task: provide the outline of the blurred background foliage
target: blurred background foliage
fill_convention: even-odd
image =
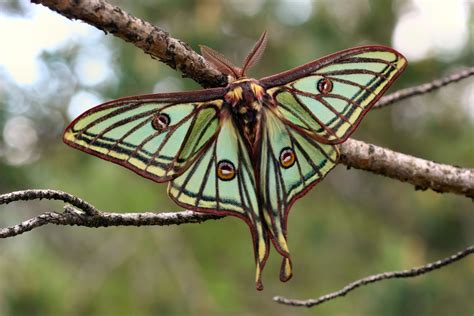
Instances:
[[[425,276],[410,280],[393,280],[365,287],[345,297],[310,310],[285,307],[271,301],[274,294],[304,299],[315,297],[337,289],[358,278],[378,272],[409,268],[450,255],[474,241],[474,221],[472,201],[459,196],[416,190],[410,185],[365,172],[339,166],[326,179],[293,207],[289,222],[289,243],[294,261],[294,278],[285,285],[277,280],[280,260],[273,249],[264,274],[265,291],[255,292],[253,252],[247,226],[233,217],[201,224],[164,227],[141,227],[91,228],[46,226],[20,236],[0,241],[0,315],[267,315],[422,315],[473,315],[474,259],[470,258]],[[104,101],[124,96],[156,92],[198,89],[198,85],[150,57],[132,45],[78,21],[73,22],[43,7],[23,1],[2,1],[0,8],[0,193],[32,188],[52,188],[72,193],[105,210],[129,212],[181,210],[166,196],[166,185],[155,184],[123,168],[71,149],[61,143],[62,131],[66,124],[83,111]],[[411,64],[390,91],[430,81],[474,64],[472,1],[411,0],[381,1],[308,0],[146,1],[121,1],[112,2],[132,14],[165,29],[197,50],[199,44],[205,44],[220,51],[238,64],[264,29],[269,33],[268,47],[260,63],[250,73],[257,78],[286,70],[335,51],[363,44],[382,44],[394,47],[406,55]],[[439,90],[369,114],[353,137],[425,159],[472,168],[474,164],[474,87],[472,78]],[[60,210],[62,204],[44,201],[13,204],[1,207],[0,226],[12,225],[46,210]]]

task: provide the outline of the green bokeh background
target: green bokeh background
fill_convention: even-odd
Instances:
[[[344,297],[309,310],[278,305],[271,300],[274,294],[303,299],[319,296],[338,289],[358,278],[384,271],[405,269],[445,257],[474,242],[474,217],[472,201],[461,196],[416,190],[411,185],[340,165],[327,178],[294,206],[289,219],[289,245],[294,259],[294,278],[286,284],[278,281],[280,260],[273,249],[264,274],[265,291],[257,292],[254,287],[254,260],[250,236],[244,223],[234,218],[168,227],[129,227],[93,228],[46,226],[13,238],[0,240],[0,315],[311,315],[474,315],[474,258],[469,258],[438,271],[411,280],[390,280],[361,288]],[[28,106],[23,112],[14,110],[14,100],[0,89],[0,132],[10,118],[20,115],[33,121],[39,139],[34,146],[37,159],[17,166],[0,154],[0,193],[32,188],[59,189],[81,197],[103,210],[130,212],[181,210],[166,196],[166,185],[154,183],[118,166],[69,148],[61,143],[62,130],[69,120],[65,112],[73,94],[82,89],[95,93],[105,100],[151,92],[156,84],[171,82],[182,90],[200,89],[198,85],[122,40],[103,34],[103,40],[112,51],[115,79],[92,87],[82,87],[72,71],[55,72],[59,67],[72,70],[74,60],[81,49],[80,42],[40,56],[53,75],[73,83],[50,98],[35,98],[42,92],[19,88],[17,92]],[[348,1],[314,1],[311,17],[303,23],[286,22],[277,16],[279,1],[265,1],[253,15],[238,8],[251,2],[227,1],[113,1],[129,13],[162,27],[196,49],[202,44],[215,48],[236,62],[242,59],[265,28],[269,34],[268,47],[261,61],[249,74],[258,78],[291,68],[338,50],[369,43],[390,45],[398,13],[409,1],[360,1],[361,9],[353,12],[356,21],[347,26],[343,18],[334,19],[334,11],[347,9]],[[353,137],[411,155],[444,163],[472,168],[474,164],[474,117],[466,114],[464,93],[473,82],[469,79],[430,94],[417,97],[369,114]],[[431,57],[412,63],[390,91],[426,82],[474,64],[472,23],[470,41],[455,58]],[[0,226],[12,225],[47,210],[61,210],[62,204],[48,201],[9,204],[0,208]],[[25,14],[29,5],[2,4],[14,14]],[[15,50],[15,43],[2,43],[2,49]],[[5,149],[5,135],[0,133],[0,144]]]

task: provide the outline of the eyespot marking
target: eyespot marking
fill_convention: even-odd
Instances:
[[[289,168],[294,165],[295,161],[296,161],[296,157],[295,153],[292,148],[288,147],[286,147],[281,150],[279,161],[281,166],[286,169]]]
[[[169,126],[170,122],[170,118],[168,114],[164,113],[157,113],[152,119],[151,124],[154,129],[161,132],[162,131],[166,129]]]
[[[233,179],[235,177],[236,173],[235,167],[233,163],[231,161],[227,160],[220,160],[217,166],[217,174],[218,178],[224,181],[229,181]]]
[[[327,94],[331,92],[333,88],[333,84],[331,80],[327,78],[321,78],[317,83],[317,90],[322,94]]]

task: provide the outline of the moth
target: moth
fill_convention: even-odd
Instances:
[[[292,278],[292,264],[287,242],[287,217],[292,204],[325,177],[338,161],[340,144],[352,134],[364,116],[407,66],[406,58],[392,48],[381,46],[362,46],[341,51],[313,61],[291,70],[257,80],[246,77],[246,72],[259,60],[266,46],[267,36],[264,32],[246,58],[241,68],[235,66],[219,53],[205,46],[201,47],[203,57],[213,66],[229,77],[228,86],[188,92],[154,94],[126,97],[101,104],[83,113],[66,128],[63,139],[65,143],[75,148],[130,169],[140,175],[157,182],[169,182],[168,195],[181,207],[200,212],[238,217],[248,225],[252,236],[256,266],[256,289],[263,290],[261,274],[268,257],[270,241],[282,258],[280,280],[284,282]]]

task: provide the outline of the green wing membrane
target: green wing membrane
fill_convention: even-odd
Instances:
[[[336,164],[339,154],[337,147],[333,145],[319,143],[286,123],[279,117],[280,113],[265,109],[263,117],[260,162],[260,185],[263,203],[264,217],[276,248],[284,257],[280,278],[284,281],[291,277],[291,268],[289,258],[289,253],[286,241],[286,221],[289,209],[295,200],[323,178]],[[285,161],[286,156],[294,159]]]
[[[186,167],[200,155],[217,133],[219,122],[219,111],[223,101],[219,99],[210,100],[202,102],[194,102],[176,103],[180,100],[161,100],[160,95],[147,99],[133,98],[121,99],[98,106],[84,113],[69,125],[64,134],[64,141],[71,146],[102,158],[122,165],[146,177],[159,182],[167,181],[183,172]]]
[[[261,82],[266,86],[270,86],[267,92],[272,95],[285,119],[289,123],[303,130],[321,142],[330,143],[340,143],[346,140],[355,129],[362,118],[403,70],[407,63],[405,58],[397,52],[389,48],[381,46],[367,46],[344,51],[300,67],[296,69],[285,73],[262,79]]]

